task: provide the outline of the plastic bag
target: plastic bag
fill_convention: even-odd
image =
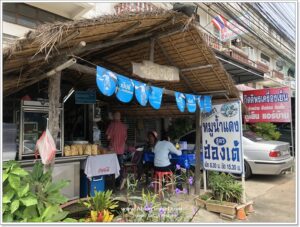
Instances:
[[[55,157],[56,149],[55,143],[53,138],[49,130],[47,128],[43,133],[39,139],[36,144],[36,157],[37,155],[37,150],[39,153],[43,164],[50,164],[54,158]]]

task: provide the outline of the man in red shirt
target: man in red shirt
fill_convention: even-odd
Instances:
[[[109,147],[112,151],[116,152],[119,162],[121,170],[120,172],[120,176],[118,180],[118,183],[120,183],[122,178],[123,160],[123,156],[125,149],[125,145],[127,138],[127,126],[121,122],[121,115],[119,112],[115,112],[113,116],[113,121],[110,123],[106,132],[107,139],[109,140]]]

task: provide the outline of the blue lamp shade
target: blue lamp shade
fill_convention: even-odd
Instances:
[[[110,96],[114,94],[116,88],[117,80],[117,74],[116,74],[113,72],[102,67],[97,66],[97,70],[96,79],[97,86],[101,93],[107,96]]]
[[[142,83],[138,81],[132,80],[134,84],[135,90],[135,96],[139,104],[143,106],[146,106],[148,101],[149,95],[149,87],[144,83]]]
[[[182,112],[184,112],[186,103],[185,102],[185,98],[184,94],[179,92],[175,92],[176,101],[178,109]]]
[[[116,96],[121,102],[127,103],[131,101],[133,97],[134,90],[134,86],[132,80],[126,77],[119,75],[118,76],[118,84]]]
[[[210,96],[204,96],[204,112],[208,113],[212,111],[212,97]]]
[[[189,112],[194,113],[196,110],[196,96],[194,95],[189,94],[185,94],[186,100],[187,108]]]
[[[159,109],[161,105],[162,98],[163,92],[163,88],[153,87],[155,86],[150,86],[149,93],[149,102],[151,106],[155,109]]]

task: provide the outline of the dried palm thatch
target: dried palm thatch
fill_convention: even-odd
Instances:
[[[212,50],[204,40],[193,19],[174,11],[157,10],[153,12],[137,13],[139,14],[129,13],[121,15],[108,15],[97,18],[42,25],[34,31],[29,33],[23,38],[10,47],[4,50],[4,95],[12,94],[42,78],[41,75],[52,69],[55,65],[63,63],[70,56],[76,57],[79,64],[95,68],[90,64],[86,65],[86,61],[96,65],[100,65],[116,72],[132,78],[137,78],[132,72],[132,62],[141,62],[148,59],[151,47],[150,40],[155,39],[154,54],[154,62],[163,65],[172,65],[184,69],[196,67],[194,70],[186,70],[181,72],[181,81],[172,83],[160,81],[151,81],[151,84],[169,89],[183,92],[198,93],[225,90],[228,94],[228,98],[238,98],[238,93],[233,81],[216,57]],[[78,89],[95,88],[95,75],[69,70],[64,70],[63,77],[71,79],[75,73],[82,75],[80,81],[73,81]],[[85,40],[86,46],[78,50],[78,44]],[[202,66],[211,65],[211,67],[197,68]]]

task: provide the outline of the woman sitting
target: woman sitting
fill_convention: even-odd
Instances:
[[[181,151],[176,149],[176,148],[170,141],[170,137],[166,134],[162,136],[162,140],[156,143],[154,150],[155,157],[154,158],[154,170],[157,171],[170,171],[174,172],[175,170],[175,166],[171,164],[169,157],[170,152],[179,156],[183,154],[182,153]]]

